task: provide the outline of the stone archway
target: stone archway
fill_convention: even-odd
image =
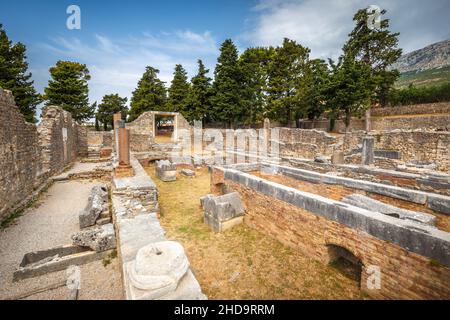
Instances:
[[[359,258],[348,249],[339,245],[333,244],[326,244],[327,249],[328,257],[329,264],[337,269],[346,276],[358,282],[359,285],[361,285],[362,274],[364,266],[360,258]]]

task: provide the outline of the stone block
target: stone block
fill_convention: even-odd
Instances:
[[[165,182],[175,181],[176,179],[176,165],[167,160],[159,160],[161,161],[156,161],[156,176],[161,180]]]
[[[331,159],[331,163],[334,164],[345,164],[344,155],[343,151],[335,151],[332,155]]]
[[[204,219],[205,223],[211,227],[214,231],[219,232],[224,228],[220,225],[225,222],[244,215],[245,212],[241,202],[240,196],[237,192],[233,192],[220,196],[213,196],[205,197],[203,202],[204,214]],[[233,223],[230,224],[234,225]]]
[[[434,194],[429,194],[427,198],[427,207],[431,209],[445,214],[450,215],[450,197]]]
[[[107,209],[108,195],[107,187],[104,185],[100,186],[96,186],[92,188],[90,195],[88,199],[88,203],[84,210],[79,213],[79,224],[81,229],[94,225],[102,212]]]
[[[88,247],[97,252],[100,252],[116,248],[116,239],[113,225],[110,223],[101,226],[89,229],[82,230],[71,236],[73,245],[76,245],[84,247]]]
[[[183,169],[179,172],[182,174],[189,177],[194,177],[196,175],[195,171],[188,169]]]
[[[362,164],[365,165],[370,165],[374,163],[374,152],[375,142],[374,137],[370,136],[364,136],[362,142]]]
[[[360,208],[366,209],[370,211],[378,212],[389,216],[394,217],[401,219],[410,221],[434,226],[437,218],[433,215],[421,212],[417,212],[404,209],[400,208],[375,200],[363,195],[359,194],[353,194],[343,198],[342,201]]]

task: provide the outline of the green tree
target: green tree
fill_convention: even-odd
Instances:
[[[167,97],[166,96],[166,89],[163,82],[158,77],[159,70],[148,65],[143,75],[138,84],[137,88],[133,91],[131,101],[128,121],[132,121],[134,120],[145,111],[163,111],[166,106]]]
[[[287,124],[290,124],[294,117],[300,113],[301,104],[299,92],[300,81],[305,72],[306,67],[308,63],[310,49],[304,47],[292,40],[285,38],[282,46],[275,49],[275,54],[269,65],[268,72],[268,85],[267,89],[268,97],[268,114],[271,119],[277,120]]]
[[[243,85],[243,76],[238,64],[238,51],[231,39],[226,39],[221,46],[220,52],[214,74],[213,93],[211,100],[214,112],[214,120],[228,123],[230,127],[234,126],[243,120],[245,113],[242,98],[245,92]]]
[[[103,125],[105,132],[107,129],[109,123],[113,128],[113,116],[115,113],[122,112],[122,118],[126,118],[127,111],[128,109],[126,105],[127,101],[126,97],[122,98],[117,94],[110,94],[103,97],[101,102],[98,107],[98,111],[97,112],[96,117]]]
[[[368,14],[367,9],[361,9],[354,15],[355,27],[349,35],[349,38],[343,48],[345,54],[353,56],[359,61],[366,63],[371,68],[370,76],[373,84],[371,100],[373,104],[379,103],[383,106],[386,105],[388,95],[399,75],[398,70],[390,70],[390,66],[396,62],[402,54],[402,50],[398,48],[398,39],[399,33],[392,33],[389,29],[389,19],[381,19],[380,28],[369,28],[368,23]],[[385,15],[387,10],[382,10],[380,14]]]
[[[204,123],[209,121],[212,117],[211,110],[211,79],[207,75],[209,71],[203,64],[202,60],[198,60],[198,71],[196,75],[191,79],[191,88],[189,92],[188,102],[185,114],[186,119],[190,121],[200,120]]]
[[[89,119],[93,117],[95,111],[89,103],[88,98],[88,85],[87,81],[90,80],[90,76],[89,71],[85,64],[81,64],[77,62],[65,61],[58,61],[55,66],[50,68],[51,81],[49,80],[48,85],[44,90],[44,98],[46,101],[46,105],[56,105],[71,113],[73,118],[78,122],[81,122]]]
[[[297,88],[297,99],[299,108],[295,111],[296,121],[300,118],[306,118],[313,120],[320,117],[325,110],[326,90],[330,80],[330,72],[326,63],[326,62],[320,59],[314,59],[308,61],[305,65],[304,71],[299,79],[299,84]]]
[[[324,92],[326,99],[327,106],[332,112],[333,116],[340,114],[344,114],[344,121],[347,131],[351,121],[351,117],[355,115],[361,115],[370,105],[372,81],[370,77],[371,70],[369,66],[363,62],[357,60],[351,56],[347,55],[340,58],[337,64],[330,62],[332,69],[331,77]]]
[[[255,123],[263,120],[267,103],[267,96],[268,72],[269,65],[272,60],[276,50],[272,47],[257,47],[246,49],[239,59],[239,63],[243,76],[243,88],[245,89],[245,93],[243,97],[246,114],[246,123]]]
[[[13,45],[3,28],[2,24],[0,24],[0,87],[4,89],[11,90],[14,96],[16,104],[23,115],[26,121],[34,123],[37,122],[35,115],[36,106],[42,101],[41,96],[38,94],[33,86],[33,81],[31,80],[32,74],[28,72],[28,64],[26,61],[26,48],[23,44],[19,42]]]
[[[188,102],[188,98],[190,86],[189,81],[188,83],[187,73],[181,64],[177,64],[175,67],[174,76],[170,87],[168,91],[168,100],[167,107],[169,111],[176,112],[180,112],[185,115]]]

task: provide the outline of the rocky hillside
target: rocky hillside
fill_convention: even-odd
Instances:
[[[393,67],[398,69],[402,73],[414,71],[420,71],[439,68],[450,65],[450,39],[444,41],[432,44],[426,47],[401,56],[399,60]]]

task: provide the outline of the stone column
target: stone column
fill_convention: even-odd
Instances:
[[[371,129],[371,108],[368,108],[365,112],[365,131],[369,132]]]
[[[119,124],[121,120],[121,112],[119,112],[114,114],[113,115],[113,121],[114,139],[114,145],[116,154],[118,154],[119,147],[118,146],[118,142],[119,138],[118,134]]]
[[[375,141],[373,136],[365,136],[364,138],[363,136],[362,147],[362,165],[370,165],[374,163],[374,149]]]
[[[120,122],[120,127],[117,129],[118,133],[118,157],[119,163],[115,170],[115,175],[118,177],[132,176],[134,173],[131,165],[130,158],[130,154],[129,129],[125,129],[125,124],[122,119]]]

